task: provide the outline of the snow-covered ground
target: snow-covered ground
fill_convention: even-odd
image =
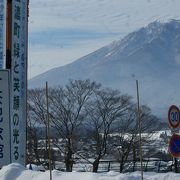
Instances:
[[[130,173],[122,174],[115,172],[102,173],[98,173],[82,172],[71,172],[73,173],[62,172],[54,170],[52,173],[52,179],[55,180],[137,180],[141,179],[141,173],[139,172]],[[26,169],[22,166],[18,164],[10,164],[10,165],[3,167],[0,171],[0,180],[49,180],[49,171],[44,172],[40,172]],[[153,173],[147,172],[149,173],[144,173],[144,180],[179,180],[180,178],[180,174],[170,173]]]

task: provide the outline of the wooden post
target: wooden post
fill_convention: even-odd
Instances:
[[[142,146],[141,131],[141,125],[140,110],[139,95],[139,94],[138,79],[137,81],[136,79],[137,96],[137,115],[138,117],[137,121],[138,119],[138,124],[139,138],[139,143],[140,155],[141,169],[141,179],[143,180],[143,170],[142,155]]]
[[[6,20],[7,18],[6,23],[6,69],[11,69],[11,49],[12,33],[12,0],[7,0],[7,15]]]
[[[50,122],[49,113],[49,109],[48,94],[48,82],[46,82],[46,99],[47,113],[48,128],[48,143],[49,157],[49,166],[50,176],[50,180],[52,180],[52,171],[51,156],[51,151],[50,136]]]

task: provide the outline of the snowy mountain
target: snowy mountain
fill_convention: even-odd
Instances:
[[[180,94],[179,90],[180,86],[179,80],[180,74],[180,21],[172,20],[166,23],[161,23],[156,21],[150,24],[146,27],[144,27],[135,32],[131,33],[122,39],[100,49],[67,65],[53,69],[35,77],[29,81],[29,88],[44,87],[46,81],[48,81],[50,86],[65,85],[69,79],[84,79],[89,78],[94,81],[101,82],[103,86],[118,89],[124,93],[130,94],[135,97],[136,95],[135,79],[139,79],[141,102],[150,106],[156,114],[166,117],[168,106],[172,104],[178,105],[178,98],[180,98]]]

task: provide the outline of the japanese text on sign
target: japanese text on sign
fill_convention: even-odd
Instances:
[[[10,118],[9,113],[10,115],[9,107],[10,105],[9,100],[10,96],[9,85],[9,72],[6,70],[0,70],[0,168],[4,165],[6,165],[10,163],[10,148],[11,150],[10,143]]]
[[[27,0],[14,0],[13,2],[13,6],[12,11],[13,9],[12,26],[12,77],[11,81],[12,85],[12,95],[11,99],[12,104],[11,105],[12,109],[11,120],[12,124],[11,133],[12,154],[11,152],[12,159],[12,162],[17,162],[21,164],[25,164],[25,153],[26,121],[26,86],[26,75],[27,69],[26,71],[27,51],[27,36],[26,38],[27,32]]]

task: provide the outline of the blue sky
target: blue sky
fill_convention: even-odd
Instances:
[[[103,46],[107,45],[115,40],[119,40],[129,33],[146,25],[155,20],[166,21],[170,19],[180,19],[180,13],[179,9],[180,5],[180,0],[59,0],[55,1],[49,0],[31,0],[30,3],[29,32],[29,54],[28,52],[29,66],[28,73],[29,79],[50,69],[70,63],[85,55],[94,51]]]

